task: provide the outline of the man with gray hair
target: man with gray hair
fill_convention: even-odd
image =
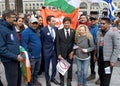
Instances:
[[[14,11],[10,10],[6,10],[3,14],[2,16],[4,17],[1,19],[0,20],[0,58],[2,62],[5,69],[6,78],[8,83],[8,86],[20,86],[21,84],[21,80],[20,65],[20,61],[24,60],[23,59],[21,55],[20,56],[19,46],[19,42],[18,40],[16,31],[13,26],[14,22],[16,19],[16,15]]]

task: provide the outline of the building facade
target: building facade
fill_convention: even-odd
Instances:
[[[83,14],[82,13],[89,15],[93,14],[97,14],[101,16],[102,15],[108,15],[108,6],[106,4],[102,3],[92,3],[91,0],[81,0],[80,7],[79,6],[80,10],[79,8],[79,14]],[[40,7],[42,7],[44,4],[44,0],[23,0],[23,12],[26,13],[32,13],[32,11],[39,11]],[[0,14],[2,14],[2,13],[5,9],[5,2],[4,1],[6,0],[0,0]],[[117,8],[116,12],[114,13],[116,13],[120,12],[120,0],[113,0],[114,3]],[[15,9],[15,5],[14,0],[9,0],[10,4],[10,9]]]
[[[108,5],[107,4],[98,2],[99,3],[95,2],[91,2],[91,0],[81,0],[80,7],[80,8],[79,12],[82,13],[89,15],[94,14],[98,14],[100,16],[104,15],[105,16],[109,15],[108,14]],[[115,14],[119,12],[120,12],[120,0],[113,0],[113,2],[117,8],[115,12]]]
[[[23,12],[26,13],[32,13],[34,11],[39,11],[40,7],[43,6],[44,2],[44,0],[23,0]],[[5,0],[0,0],[0,14],[2,14],[2,13],[5,9]],[[13,9],[11,10],[15,9],[15,4],[14,0],[9,0],[10,9]]]

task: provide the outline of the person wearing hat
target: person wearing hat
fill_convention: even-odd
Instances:
[[[94,16],[92,16],[90,17],[91,25],[89,28],[90,31],[93,37],[94,44],[96,44],[96,36],[99,29],[98,18],[95,14]],[[88,78],[88,81],[95,79],[96,74],[95,70],[95,66],[94,55],[94,51],[95,50],[91,51],[91,56],[90,65],[91,73]],[[99,84],[99,79],[94,83]]]
[[[41,41],[39,36],[38,35],[36,30],[38,26],[38,22],[37,18],[32,17],[31,19],[30,17],[29,25],[30,26],[26,29],[22,31],[21,36],[22,45],[28,53],[29,55],[30,60],[31,64],[31,80],[28,84],[28,86],[34,86],[34,85],[38,86],[42,86],[40,82],[37,81],[37,78],[41,62],[41,56],[40,58],[41,52]]]

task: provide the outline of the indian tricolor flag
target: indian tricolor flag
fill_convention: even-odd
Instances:
[[[49,15],[54,15],[56,19],[56,26],[59,28],[63,28],[63,26],[62,22],[65,16],[66,17],[67,16],[71,18],[72,20],[71,28],[76,29],[76,27],[78,19],[78,14],[80,2],[80,0],[45,0],[44,3],[45,6],[53,6],[58,8],[61,10],[55,10],[44,8],[40,9],[40,13],[43,18],[43,24],[46,25],[47,25],[46,21],[46,17]]]
[[[26,81],[29,82],[30,82],[31,78],[30,64],[30,63],[27,51],[25,51],[25,50],[21,45],[20,47],[20,51],[21,55],[25,58],[23,62],[24,63],[20,63],[22,64],[21,67],[21,71],[24,77],[26,77]]]
[[[77,8],[79,8],[80,2],[80,0],[45,0],[44,5],[46,6],[50,5],[48,6],[53,6],[58,8],[62,10],[63,12],[67,13],[71,13]]]

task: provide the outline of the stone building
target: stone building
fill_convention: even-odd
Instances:
[[[108,15],[108,6],[107,5],[103,3],[98,3],[100,2],[96,3],[92,3],[91,0],[81,0],[80,7],[79,6],[80,10],[79,8],[79,14],[83,14],[82,13],[89,15],[94,14],[96,15],[97,13],[99,16],[104,15]],[[44,5],[44,0],[23,0],[23,12],[26,13],[32,13],[34,11],[38,11],[39,14],[39,11],[40,7]],[[120,0],[113,0],[114,3],[117,8],[117,10],[115,11],[116,15],[119,11],[120,13]],[[0,15],[5,9],[5,5],[4,0],[0,0]],[[10,2],[10,9],[15,9],[15,5],[14,0],[9,0]]]

